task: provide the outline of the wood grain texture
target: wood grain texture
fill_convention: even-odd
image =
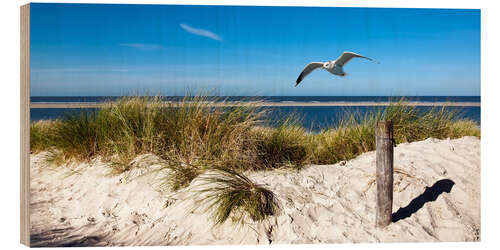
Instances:
[[[376,175],[377,197],[376,224],[377,227],[382,228],[390,224],[392,219],[393,189],[393,128],[392,121],[381,121],[377,123],[376,128]]]
[[[21,6],[20,25],[20,93],[20,111],[21,137],[20,150],[21,174],[20,205],[21,209],[20,220],[20,240],[22,244],[29,246],[30,244],[30,189],[30,147],[29,138],[30,128],[29,124],[30,120],[30,111],[29,107],[30,97],[30,4]]]

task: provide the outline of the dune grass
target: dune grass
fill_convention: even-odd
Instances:
[[[329,164],[350,159],[360,154],[374,149],[374,128],[377,121],[384,119],[393,121],[396,143],[419,141],[430,137],[439,138],[458,138],[464,136],[480,136],[480,129],[473,121],[457,119],[457,114],[444,107],[420,111],[401,100],[377,111],[360,116],[359,114],[348,114],[334,127],[315,133],[300,126],[296,119],[286,118],[274,127],[260,127],[265,116],[256,106],[246,105],[230,107],[212,107],[207,97],[200,96],[183,100],[180,104],[164,104],[159,97],[124,97],[114,102],[110,102],[96,112],[83,109],[79,112],[72,113],[59,120],[32,122],[31,127],[31,149],[34,153],[51,149],[61,151],[65,159],[86,160],[99,156],[105,161],[109,161],[117,174],[130,168],[129,163],[140,154],[151,153],[161,157],[163,163],[177,172],[178,178],[187,182],[205,169],[222,168],[241,170],[258,170],[286,167],[299,168],[310,163]]]
[[[270,216],[276,215],[279,211],[279,205],[274,193],[260,185],[256,184],[240,172],[229,169],[215,169],[201,177],[202,181],[201,188],[197,190],[199,197],[203,197],[197,201],[207,205],[207,210],[211,212],[215,225],[220,225],[230,218],[234,224],[243,224],[250,220],[257,222],[264,220]]]
[[[261,126],[265,117],[258,107],[250,105],[243,105],[231,107],[213,107],[206,96],[189,97],[179,103],[163,103],[159,97],[124,97],[114,102],[110,102],[100,109],[93,112],[83,109],[79,112],[72,113],[59,120],[32,122],[31,127],[31,150],[35,153],[50,149],[60,151],[67,160],[89,160],[98,156],[109,162],[115,172],[119,173],[130,169],[130,162],[139,155],[147,153],[155,154],[162,159],[162,163],[173,170],[176,176],[172,185],[177,188],[185,186],[200,173],[207,169],[224,168],[244,171],[270,169],[286,167],[299,168],[307,164],[332,164],[342,160],[349,160],[362,153],[374,150],[374,128],[377,121],[384,119],[393,121],[396,143],[419,141],[430,137],[439,138],[457,138],[465,136],[480,136],[480,129],[473,121],[457,119],[457,114],[444,107],[420,111],[401,100],[377,111],[362,116],[356,113],[348,114],[334,127],[317,132],[312,132],[300,126],[296,119],[286,117],[275,126]]]
[[[458,119],[458,113],[450,110],[446,107],[435,108],[431,108],[425,111],[418,110],[415,106],[410,105],[404,99],[393,103],[389,106],[382,108],[375,112],[369,113],[362,116],[356,113],[348,114],[340,121],[338,126],[322,131],[314,136],[312,150],[313,154],[311,163],[318,164],[330,164],[345,160],[351,159],[363,153],[375,150],[375,130],[376,122],[382,120],[393,120],[394,136],[396,144],[401,143],[418,141],[431,137],[441,139],[449,138],[453,139],[465,136],[473,136],[480,137],[480,130],[476,123],[472,121],[463,119]]]
[[[421,111],[401,100],[377,111],[360,115],[355,113],[346,115],[336,126],[317,132],[310,131],[300,126],[296,119],[286,117],[275,126],[266,126],[264,113],[257,107],[250,105],[241,105],[230,107],[215,107],[210,105],[211,99],[202,96],[186,98],[179,103],[163,103],[159,97],[124,97],[116,101],[107,103],[104,107],[94,111],[83,110],[70,114],[59,120],[32,122],[30,128],[30,146],[33,153],[45,151],[52,152],[51,162],[58,165],[70,161],[87,161],[97,157],[109,163],[113,173],[118,174],[129,170],[133,159],[142,154],[150,153],[160,157],[158,163],[171,170],[164,183],[174,190],[188,186],[196,177],[208,170],[215,171],[207,180],[215,185],[203,191],[214,212],[213,216],[216,224],[222,223],[230,216],[237,221],[242,221],[246,215],[256,222],[276,213],[278,209],[272,192],[255,184],[242,173],[252,171],[281,168],[299,169],[308,164],[333,164],[343,160],[349,160],[361,154],[375,149],[374,128],[378,120],[393,120],[395,143],[411,142],[430,138],[459,138],[465,136],[480,136],[480,129],[474,122],[457,118],[457,114],[444,107]]]
[[[55,142],[55,133],[61,121],[41,120],[43,121],[32,122],[30,125],[30,149],[32,153],[39,153],[43,151],[47,150],[53,147]]]
[[[294,120],[287,119],[273,128],[269,127],[263,128],[256,128],[252,131],[254,134],[257,160],[256,164],[257,164],[264,169],[286,167],[299,168],[308,162],[311,156],[310,151],[311,146],[310,143],[311,135]]]

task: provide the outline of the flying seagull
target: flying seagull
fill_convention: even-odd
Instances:
[[[343,76],[347,75],[343,70],[343,66],[347,63],[353,58],[357,57],[367,59],[371,61],[378,62],[370,58],[351,52],[345,51],[340,57],[335,60],[326,62],[312,62],[307,65],[303,70],[299,76],[296,81],[296,86],[310,73],[316,69],[321,68],[326,70],[334,75]]]

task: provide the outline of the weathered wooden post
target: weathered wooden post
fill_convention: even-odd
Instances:
[[[375,130],[376,144],[376,176],[377,196],[376,227],[382,228],[390,224],[392,217],[393,189],[393,128],[392,121],[378,121]]]

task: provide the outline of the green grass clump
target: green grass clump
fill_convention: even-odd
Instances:
[[[475,122],[468,120],[460,120],[462,121],[457,121],[451,124],[450,129],[447,136],[444,137],[454,138],[458,138],[466,136],[474,136],[480,138],[481,134],[480,129]]]
[[[153,151],[164,160],[165,165],[173,171],[172,180],[168,180],[174,190],[188,185],[191,180],[206,169],[219,168],[242,169],[253,169],[254,155],[251,130],[259,119],[260,113],[253,107],[249,106],[227,107],[217,108],[209,106],[208,102],[202,98],[195,98],[183,102],[177,107],[164,109],[162,118],[159,122],[158,132],[162,134],[160,146]]]
[[[361,122],[357,123],[353,115],[342,121],[338,127],[322,131],[313,137],[312,159],[312,163],[317,164],[332,164],[344,160],[352,159],[362,153],[370,151],[375,148],[374,133],[374,126],[375,122],[371,118],[367,117]]]
[[[437,138],[441,138],[445,137],[450,129],[451,124],[454,123],[454,118],[456,117],[456,113],[451,111],[446,108],[441,108],[439,109],[433,108],[427,111],[422,112],[417,110],[415,106],[409,106],[401,102],[396,104],[388,106],[384,111],[383,116],[384,120],[392,120],[394,128],[394,136],[397,143],[405,142],[409,142],[421,140],[431,137]]]
[[[212,213],[212,217],[216,225],[223,224],[229,217],[236,225],[237,223],[244,224],[250,219],[255,222],[264,220],[270,216],[276,215],[280,209],[276,198],[273,192],[260,185],[256,184],[240,172],[228,169],[217,169],[212,172],[202,177],[203,184],[201,189],[197,191],[200,197],[204,197],[199,201],[208,204],[208,208]]]
[[[449,138],[453,139],[465,136],[473,136],[480,137],[480,130],[475,122],[468,120],[458,119],[458,113],[450,110],[446,107],[436,108],[431,108],[427,110],[417,110],[415,106],[410,106],[403,98],[398,102],[392,103],[388,106],[375,112],[365,114],[362,117],[355,113],[346,115],[346,117],[340,121],[338,126],[322,131],[313,137],[314,141],[312,163],[317,164],[332,164],[344,160],[349,160],[363,153],[375,150],[375,130],[376,122],[382,120],[391,120],[393,123],[395,143],[401,143],[419,141],[430,137],[440,139]]]
[[[260,119],[260,114],[255,107],[248,105],[232,107],[211,107],[207,97],[197,97],[187,98],[179,103],[163,103],[159,97],[124,97],[114,102],[109,102],[103,107],[94,112],[83,109],[79,112],[68,114],[62,119],[47,127],[40,122],[32,123],[31,144],[32,149],[39,151],[54,148],[60,150],[63,154],[65,159],[87,160],[100,155],[104,161],[109,161],[115,173],[119,173],[131,169],[129,164],[138,154],[153,153],[161,158],[163,164],[172,169],[176,176],[176,180],[171,182],[175,188],[182,187],[188,184],[202,170],[206,168],[220,167],[244,169],[253,168],[252,163],[255,157],[253,145],[253,135],[250,131]],[[50,138],[45,139],[41,134],[51,134]]]
[[[301,168],[304,164],[308,162],[310,155],[310,139],[311,137],[303,127],[289,121],[285,121],[276,128],[260,128],[255,130],[256,140],[255,138],[257,157],[257,164],[263,169],[284,167]]]
[[[55,140],[55,127],[59,127],[59,121],[45,120],[34,122],[30,123],[30,149],[32,153],[37,153],[48,150],[54,146]]]
[[[61,151],[65,159],[85,160],[89,160],[97,156],[98,150],[98,127],[95,121],[95,112],[84,110],[80,112],[76,112],[72,114],[68,114],[64,119],[55,126],[54,137],[54,147]]]
[[[59,159],[57,162],[62,163],[61,159],[83,161],[89,160],[96,156],[98,152],[98,143],[97,145],[98,135],[97,130],[98,126],[95,122],[95,113],[87,110],[83,110],[80,112],[76,112],[66,115],[62,120],[48,121],[41,121],[30,123],[30,148],[32,152],[37,153],[43,151],[48,151],[53,154],[49,159],[55,158]]]
[[[147,153],[157,153],[157,149],[165,147],[163,140],[164,133],[161,129],[161,122],[164,118],[164,114],[161,109],[161,101],[156,97],[124,97],[115,102],[111,102],[99,110],[95,119],[97,126],[99,154],[112,162],[113,170],[118,173],[126,171],[130,168],[129,162],[139,155]]]

